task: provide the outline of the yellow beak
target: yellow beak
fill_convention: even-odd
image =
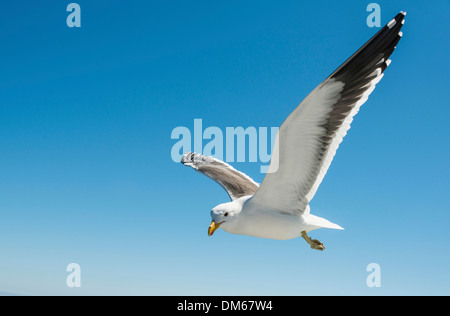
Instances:
[[[216,224],[214,220],[213,220],[210,225],[208,229],[208,236],[212,236],[213,234],[219,227],[223,222],[221,222],[217,224]]]

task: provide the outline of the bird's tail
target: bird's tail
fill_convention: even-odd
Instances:
[[[345,230],[342,227],[323,218],[310,214],[309,213],[308,219],[308,221],[307,219],[309,225],[314,226],[318,228],[325,228],[334,229]]]

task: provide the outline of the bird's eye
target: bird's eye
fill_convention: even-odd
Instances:
[[[224,213],[225,218],[227,215],[228,217],[228,212]]]

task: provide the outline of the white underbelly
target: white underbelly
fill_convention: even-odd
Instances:
[[[304,218],[302,214],[297,215],[269,213],[260,212],[257,216],[247,215],[241,215],[238,226],[233,227],[228,230],[224,228],[227,232],[236,234],[254,236],[254,237],[283,240],[300,237],[302,230],[310,230],[309,226],[305,224]]]

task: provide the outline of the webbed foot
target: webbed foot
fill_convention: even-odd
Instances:
[[[313,249],[322,251],[326,248],[325,247],[322,242],[319,241],[315,239],[311,239],[307,234],[306,231],[302,231],[301,235],[308,243],[311,247]]]

